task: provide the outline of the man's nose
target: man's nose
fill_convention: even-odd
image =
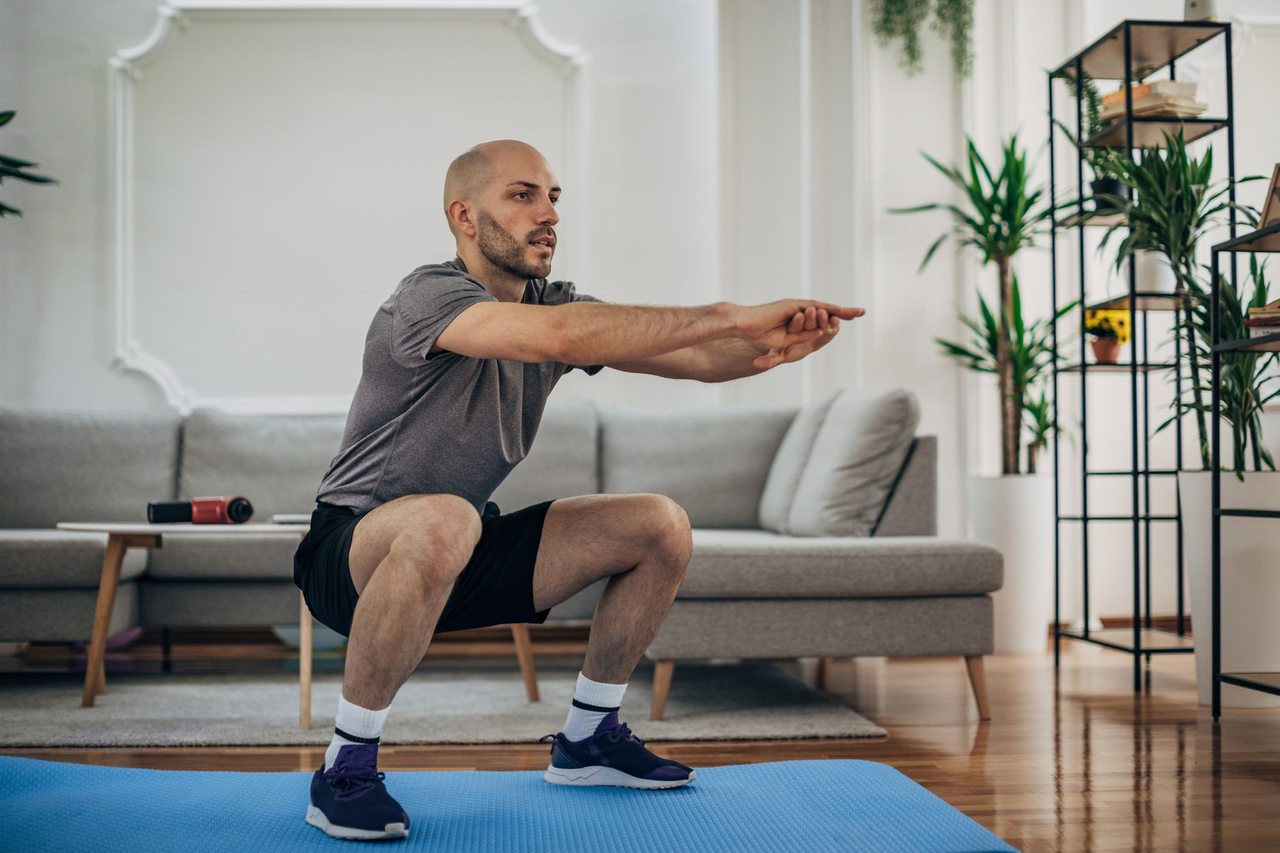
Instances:
[[[553,204],[548,200],[544,200],[538,211],[539,217],[537,222],[541,225],[555,226],[559,220],[559,216]]]

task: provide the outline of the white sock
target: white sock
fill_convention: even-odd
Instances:
[[[611,711],[617,711],[627,687],[626,683],[617,684],[592,681],[580,672],[577,681],[570,710],[562,732],[569,741],[580,741],[594,735],[599,722]],[[577,706],[579,702],[587,705],[609,709],[604,711],[591,710]]]
[[[331,768],[342,746],[379,741],[390,707],[379,710],[370,710],[351,703],[340,694],[338,710],[335,721],[335,734],[326,752],[325,761],[325,772]]]

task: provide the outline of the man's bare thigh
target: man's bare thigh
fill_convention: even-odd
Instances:
[[[427,519],[454,518],[458,529],[462,529],[468,521],[479,518],[473,506],[462,497],[448,494],[423,494],[404,496],[380,505],[362,517],[355,527],[348,559],[352,581],[358,594],[362,592],[378,566],[386,557],[395,538],[425,524]]]
[[[552,607],[599,579],[632,569],[642,560],[647,549],[656,538],[687,522],[678,506],[667,497],[651,494],[604,495],[594,494],[557,499],[548,509],[544,522],[533,578],[534,609],[538,611]]]

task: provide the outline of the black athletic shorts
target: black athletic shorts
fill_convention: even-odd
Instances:
[[[482,533],[469,561],[456,580],[437,623],[435,633],[514,623],[542,624],[551,610],[535,611],[533,607],[533,574],[546,512],[552,501],[545,501],[502,516],[496,503],[488,502],[482,515]],[[294,556],[294,579],[315,619],[344,636],[349,636],[358,596],[349,570],[349,555],[354,529],[364,514],[319,501],[312,515],[310,529],[301,542]]]

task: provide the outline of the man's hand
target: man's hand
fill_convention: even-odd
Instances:
[[[855,319],[866,314],[862,308],[840,306],[813,300],[781,300],[767,305],[738,308],[739,314],[736,322],[740,335],[766,352],[752,362],[757,369],[766,370],[779,364],[797,361],[829,343],[838,331],[840,319]]]

